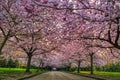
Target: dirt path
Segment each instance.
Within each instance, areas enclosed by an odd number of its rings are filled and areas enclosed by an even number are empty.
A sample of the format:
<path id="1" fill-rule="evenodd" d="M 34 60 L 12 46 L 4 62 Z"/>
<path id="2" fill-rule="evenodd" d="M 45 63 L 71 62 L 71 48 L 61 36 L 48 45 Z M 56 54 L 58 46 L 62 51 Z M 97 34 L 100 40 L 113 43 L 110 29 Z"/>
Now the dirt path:
<path id="1" fill-rule="evenodd" d="M 33 77 L 29 79 L 25 79 L 28 80 L 96 80 L 94 79 L 84 77 L 71 74 L 57 71 L 52 71 L 50 72 L 44 73 L 40 75 Z"/>

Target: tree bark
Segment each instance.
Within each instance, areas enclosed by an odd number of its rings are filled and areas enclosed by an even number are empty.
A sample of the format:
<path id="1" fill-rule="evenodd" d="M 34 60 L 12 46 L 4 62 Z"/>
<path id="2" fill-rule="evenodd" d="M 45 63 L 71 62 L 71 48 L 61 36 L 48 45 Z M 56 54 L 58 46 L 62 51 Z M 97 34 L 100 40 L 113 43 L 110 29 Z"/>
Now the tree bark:
<path id="1" fill-rule="evenodd" d="M 77 73 L 80 73 L 80 66 L 82 61 L 80 60 L 79 59 L 78 64 Z"/>
<path id="2" fill-rule="evenodd" d="M 44 63 L 42 61 L 41 70 L 43 70 Z"/>
<path id="3" fill-rule="evenodd" d="M 30 70 L 31 60 L 32 56 L 30 56 L 32 55 L 28 56 L 27 67 L 26 68 L 26 72 L 30 72 Z"/>
<path id="4" fill-rule="evenodd" d="M 94 53 L 92 53 L 91 55 L 90 53 L 90 58 L 91 68 L 90 66 L 91 70 L 90 68 L 90 74 L 94 74 L 93 71 L 93 57 Z"/>
<path id="5" fill-rule="evenodd" d="M 69 71 L 71 71 L 71 63 L 69 63 Z"/>

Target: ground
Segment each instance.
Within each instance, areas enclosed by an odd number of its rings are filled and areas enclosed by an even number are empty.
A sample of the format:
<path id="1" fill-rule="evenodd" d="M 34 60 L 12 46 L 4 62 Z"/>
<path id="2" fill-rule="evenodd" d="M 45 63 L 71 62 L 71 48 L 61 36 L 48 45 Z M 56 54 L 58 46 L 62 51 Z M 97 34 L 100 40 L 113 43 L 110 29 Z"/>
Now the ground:
<path id="1" fill-rule="evenodd" d="M 37 76 L 27 79 L 25 80 L 94 80 L 94 79 L 80 76 L 67 73 L 63 72 L 55 71 L 50 71 L 52 72 L 47 72 Z"/>

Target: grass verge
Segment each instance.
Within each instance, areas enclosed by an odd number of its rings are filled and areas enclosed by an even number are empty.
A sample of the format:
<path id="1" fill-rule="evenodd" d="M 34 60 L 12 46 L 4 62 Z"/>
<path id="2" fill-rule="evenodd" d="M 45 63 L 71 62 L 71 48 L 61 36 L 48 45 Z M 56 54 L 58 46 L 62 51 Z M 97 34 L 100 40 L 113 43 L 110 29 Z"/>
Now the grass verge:
<path id="1" fill-rule="evenodd" d="M 21 68 L 0 68 L 0 80 L 17 80 L 17 79 L 29 76 L 33 75 L 39 72 L 36 72 L 36 69 L 31 69 L 31 71 L 30 69 L 31 73 L 25 73 L 25 69 Z M 40 73 L 44 72 L 40 70 L 39 73 L 42 72 Z"/>
<path id="2" fill-rule="evenodd" d="M 88 71 L 81 71 L 80 74 L 94 77 L 103 78 L 107 80 L 120 80 L 120 72 L 110 72 L 96 71 L 94 73 L 94 75 L 90 75 L 90 72 Z M 78 73 L 76 71 L 72 73 Z"/>

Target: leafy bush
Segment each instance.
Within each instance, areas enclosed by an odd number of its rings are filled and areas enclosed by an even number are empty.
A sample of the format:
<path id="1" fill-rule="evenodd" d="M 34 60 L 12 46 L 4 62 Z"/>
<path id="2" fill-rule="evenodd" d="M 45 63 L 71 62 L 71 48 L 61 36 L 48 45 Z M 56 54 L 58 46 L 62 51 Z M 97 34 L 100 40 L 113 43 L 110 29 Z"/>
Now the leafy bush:
<path id="1" fill-rule="evenodd" d="M 7 60 L 5 59 L 1 60 L 0 61 L 0 67 L 6 67 L 7 65 Z"/>
<path id="2" fill-rule="evenodd" d="M 11 58 L 10 58 L 7 63 L 7 67 L 11 68 L 15 68 L 16 66 L 15 60 L 14 62 Z"/>
<path id="3" fill-rule="evenodd" d="M 99 67 L 101 66 L 96 66 L 96 70 L 99 71 L 103 71 L 116 72 L 120 72 L 120 62 L 115 63 L 107 64 L 106 65 Z"/>
<path id="4" fill-rule="evenodd" d="M 19 64 L 18 61 L 19 60 L 14 60 L 10 58 L 10 59 L 7 60 L 5 59 L 0 60 L 0 67 L 13 68 L 17 68 Z"/>

